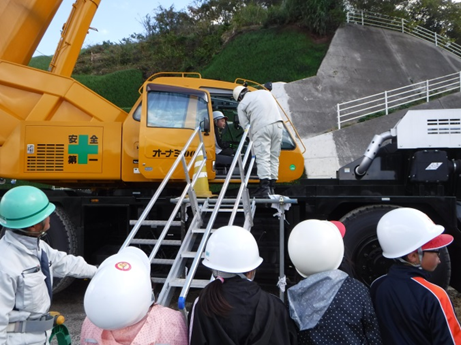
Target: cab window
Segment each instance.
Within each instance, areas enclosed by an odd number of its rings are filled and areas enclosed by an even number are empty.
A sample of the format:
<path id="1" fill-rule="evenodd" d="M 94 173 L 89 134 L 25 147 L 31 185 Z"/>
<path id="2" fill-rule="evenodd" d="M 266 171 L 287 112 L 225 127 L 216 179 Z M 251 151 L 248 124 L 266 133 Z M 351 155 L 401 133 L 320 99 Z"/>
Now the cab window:
<path id="1" fill-rule="evenodd" d="M 198 94 L 181 93 L 164 91 L 149 91 L 147 98 L 147 127 L 153 127 L 176 128 L 188 128 L 193 129 L 200 125 L 201 122 L 208 118 L 208 111 L 206 99 Z"/>

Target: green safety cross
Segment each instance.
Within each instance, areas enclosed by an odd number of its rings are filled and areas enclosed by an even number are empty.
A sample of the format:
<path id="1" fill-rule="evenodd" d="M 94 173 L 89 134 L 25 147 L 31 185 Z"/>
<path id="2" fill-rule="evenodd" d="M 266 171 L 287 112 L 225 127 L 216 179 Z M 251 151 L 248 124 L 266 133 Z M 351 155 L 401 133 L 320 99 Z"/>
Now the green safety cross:
<path id="1" fill-rule="evenodd" d="M 91 154 L 98 154 L 98 145 L 91 145 L 89 144 L 88 135 L 79 135 L 79 137 L 78 144 L 74 145 L 70 145 L 68 146 L 68 150 L 69 154 L 74 154 L 78 155 L 78 164 L 87 164 L 88 162 L 88 155 Z"/>

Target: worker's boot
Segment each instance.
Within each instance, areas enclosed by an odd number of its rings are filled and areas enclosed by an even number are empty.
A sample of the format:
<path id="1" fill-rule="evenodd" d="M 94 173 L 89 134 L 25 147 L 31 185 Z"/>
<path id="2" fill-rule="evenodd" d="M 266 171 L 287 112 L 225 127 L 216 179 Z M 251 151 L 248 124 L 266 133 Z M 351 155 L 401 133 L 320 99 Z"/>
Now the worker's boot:
<path id="1" fill-rule="evenodd" d="M 268 179 L 262 179 L 261 181 L 260 179 L 260 184 L 258 188 L 255 192 L 253 196 L 253 197 L 258 198 L 269 198 L 270 188 L 270 180 Z"/>
<path id="2" fill-rule="evenodd" d="M 272 179 L 270 181 L 270 194 L 273 195 L 275 194 L 275 189 L 276 181 L 278 180 Z"/>

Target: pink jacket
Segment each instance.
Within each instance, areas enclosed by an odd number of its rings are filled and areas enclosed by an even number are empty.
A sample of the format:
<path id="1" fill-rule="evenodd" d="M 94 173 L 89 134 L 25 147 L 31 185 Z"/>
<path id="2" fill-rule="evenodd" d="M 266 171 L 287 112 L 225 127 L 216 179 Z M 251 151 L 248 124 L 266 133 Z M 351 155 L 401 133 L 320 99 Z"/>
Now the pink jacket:
<path id="1" fill-rule="evenodd" d="M 157 344 L 168 345 L 188 345 L 188 340 L 187 329 L 185 320 L 181 313 L 172 309 L 164 307 L 160 305 L 154 305 L 150 310 L 145 318 L 133 325 L 119 330 L 108 331 L 97 327 L 87 318 L 83 321 L 80 340 L 80 345 L 153 345 Z"/>

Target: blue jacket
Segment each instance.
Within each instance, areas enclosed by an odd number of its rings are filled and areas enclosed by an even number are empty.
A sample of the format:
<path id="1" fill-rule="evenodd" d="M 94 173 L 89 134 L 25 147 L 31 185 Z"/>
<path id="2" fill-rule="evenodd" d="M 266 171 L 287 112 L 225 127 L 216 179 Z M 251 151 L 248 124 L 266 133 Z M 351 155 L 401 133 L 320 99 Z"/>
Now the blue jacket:
<path id="1" fill-rule="evenodd" d="M 379 278 L 372 283 L 371 290 L 371 295 L 380 326 L 382 339 L 384 344 L 415 344 L 419 345 L 430 344 L 461 344 L 461 329 L 449 297 L 444 289 L 427 281 L 425 272 L 415 267 L 395 263 L 390 269 L 388 274 Z"/>

